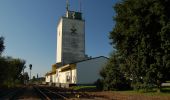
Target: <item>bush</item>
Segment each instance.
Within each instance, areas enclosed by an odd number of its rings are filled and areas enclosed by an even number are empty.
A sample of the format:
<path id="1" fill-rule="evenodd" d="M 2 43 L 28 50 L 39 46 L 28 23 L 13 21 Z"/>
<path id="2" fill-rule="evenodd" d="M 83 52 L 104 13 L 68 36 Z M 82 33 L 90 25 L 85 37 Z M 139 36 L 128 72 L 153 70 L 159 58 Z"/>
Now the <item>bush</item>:
<path id="1" fill-rule="evenodd" d="M 100 79 L 99 79 L 93 84 L 95 84 L 97 89 L 99 90 L 103 90 L 103 81 Z"/>

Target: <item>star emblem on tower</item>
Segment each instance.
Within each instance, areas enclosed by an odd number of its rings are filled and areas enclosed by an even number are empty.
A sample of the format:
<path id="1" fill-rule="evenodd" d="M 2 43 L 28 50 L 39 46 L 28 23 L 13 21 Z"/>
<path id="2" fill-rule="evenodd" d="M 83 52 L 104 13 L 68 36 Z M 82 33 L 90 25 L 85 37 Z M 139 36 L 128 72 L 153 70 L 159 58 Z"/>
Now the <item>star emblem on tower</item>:
<path id="1" fill-rule="evenodd" d="M 72 26 L 71 31 L 71 33 L 76 33 L 77 29 L 76 30 L 75 26 Z"/>

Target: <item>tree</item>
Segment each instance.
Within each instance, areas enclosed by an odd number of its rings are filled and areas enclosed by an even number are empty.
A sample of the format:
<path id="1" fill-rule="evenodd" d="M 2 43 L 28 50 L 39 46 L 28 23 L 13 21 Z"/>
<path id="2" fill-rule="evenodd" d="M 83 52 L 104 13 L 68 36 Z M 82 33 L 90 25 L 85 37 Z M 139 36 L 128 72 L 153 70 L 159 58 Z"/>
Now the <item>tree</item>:
<path id="1" fill-rule="evenodd" d="M 14 86 L 17 82 L 21 81 L 21 75 L 22 77 L 21 73 L 24 68 L 25 64 L 25 61 L 21 59 L 16 59 L 8 56 L 6 57 L 2 57 L 1 54 L 5 48 L 4 43 L 4 38 L 2 37 L 0 37 L 0 77 L 1 83 L 0 81 L 0 86 L 4 85 L 10 87 L 10 86 Z"/>
<path id="2" fill-rule="evenodd" d="M 117 3 L 114 7 L 116 14 L 117 15 L 113 18 L 116 22 L 115 26 L 110 34 L 110 39 L 112 40 L 112 44 L 114 48 L 115 48 L 122 58 L 121 67 L 121 72 L 123 72 L 126 76 L 126 78 L 132 79 L 132 83 L 131 84 L 134 88 L 135 89 L 147 89 L 151 88 L 156 85 L 159 91 L 161 88 L 161 83 L 165 82 L 168 78 L 167 76 L 170 76 L 170 12 L 169 14 L 170 8 L 170 1 L 168 0 L 121 0 L 121 1 Z"/>
<path id="3" fill-rule="evenodd" d="M 24 71 L 26 67 L 25 65 L 23 68 L 23 75 L 25 72 Z"/>
<path id="4" fill-rule="evenodd" d="M 6 78 L 3 76 L 7 75 L 5 73 L 7 72 L 5 72 L 7 64 L 5 61 L 5 58 L 4 57 L 0 57 L 0 77 L 1 83 L 0 81 L 0 86 L 4 84 L 2 84 L 3 82 Z"/>
<path id="5" fill-rule="evenodd" d="M 4 57 L 1 57 L 1 55 L 5 47 L 4 44 L 4 38 L 2 37 L 0 37 L 0 80 L 2 81 L 6 78 L 4 77 L 3 76 L 5 72 L 4 73 L 5 68 L 4 65 L 6 64 L 5 61 Z M 3 83 L 0 83 L 0 87 L 2 84 Z"/>
<path id="6" fill-rule="evenodd" d="M 33 82 L 35 82 L 37 80 L 35 76 L 33 76 L 32 81 Z"/>
<path id="7" fill-rule="evenodd" d="M 29 76 L 27 72 L 24 73 L 25 80 L 29 81 L 27 80 L 29 80 Z"/>
<path id="8" fill-rule="evenodd" d="M 24 84 L 26 84 L 29 80 L 29 76 L 27 72 L 26 71 L 23 75 L 24 79 Z"/>
<path id="9" fill-rule="evenodd" d="M 101 70 L 100 74 L 103 78 L 102 82 L 103 82 L 104 85 L 103 86 L 104 90 L 120 90 L 129 89 L 130 87 L 129 82 L 130 81 L 126 80 L 124 73 L 122 73 L 120 67 L 121 69 L 120 65 L 121 67 L 120 61 L 121 63 L 121 57 L 117 54 L 112 54 L 112 55 L 107 63 L 107 65 Z"/>
<path id="10" fill-rule="evenodd" d="M 0 37 L 0 56 L 3 51 L 5 47 L 4 44 L 4 38 L 2 37 Z"/>
<path id="11" fill-rule="evenodd" d="M 6 57 L 5 60 L 5 64 L 4 65 L 5 69 L 3 75 L 4 77 L 5 75 L 5 79 L 3 83 L 9 87 L 13 86 L 17 83 L 15 82 L 20 82 L 21 80 L 20 81 L 21 77 L 20 79 L 22 71 L 25 65 L 25 61 L 20 59 L 15 59 L 11 57 Z"/>

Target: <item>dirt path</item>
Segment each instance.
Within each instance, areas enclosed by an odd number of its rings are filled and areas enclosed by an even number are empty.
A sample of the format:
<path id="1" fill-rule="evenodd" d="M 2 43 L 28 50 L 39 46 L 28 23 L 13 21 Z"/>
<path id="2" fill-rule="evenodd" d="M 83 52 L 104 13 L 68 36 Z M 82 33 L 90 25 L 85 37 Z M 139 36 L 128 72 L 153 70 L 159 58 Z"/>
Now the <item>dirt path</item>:
<path id="1" fill-rule="evenodd" d="M 94 97 L 102 97 L 109 100 L 170 100 L 170 96 L 162 96 L 164 95 L 160 96 L 154 95 L 155 96 L 150 95 L 138 94 L 132 94 L 117 92 L 89 92 L 88 94 Z"/>

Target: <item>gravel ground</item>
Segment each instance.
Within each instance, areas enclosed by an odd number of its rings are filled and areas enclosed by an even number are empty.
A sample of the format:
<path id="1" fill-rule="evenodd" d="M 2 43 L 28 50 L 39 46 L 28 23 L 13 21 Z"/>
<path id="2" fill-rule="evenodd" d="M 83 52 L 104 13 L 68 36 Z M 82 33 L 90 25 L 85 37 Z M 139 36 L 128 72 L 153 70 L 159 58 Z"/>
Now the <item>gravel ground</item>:
<path id="1" fill-rule="evenodd" d="M 29 86 L 31 87 L 26 87 L 21 94 L 17 94 L 20 95 L 15 99 L 23 100 L 21 99 L 26 100 L 40 100 L 39 96 L 37 94 L 33 88 L 34 87 Z"/>
<path id="2" fill-rule="evenodd" d="M 75 93 L 73 97 L 73 94 L 66 93 L 68 94 L 66 95 L 70 97 L 70 99 L 68 100 L 170 100 L 170 95 L 154 95 L 156 94 L 152 95 L 150 94 L 148 95 L 140 93 L 134 93 L 118 92 L 109 91 L 97 92 L 84 92 L 86 91 L 80 92 L 80 91 L 76 93 Z M 34 87 L 28 86 L 30 87 L 26 87 L 20 92 L 19 93 L 15 99 L 20 100 L 41 100 L 39 96 L 38 96 L 36 92 L 33 88 Z M 62 90 L 64 92 L 69 92 L 69 90 L 61 89 L 58 89 L 58 91 L 61 90 L 60 91 Z M 57 88 L 54 88 L 52 89 L 57 90 Z"/>

